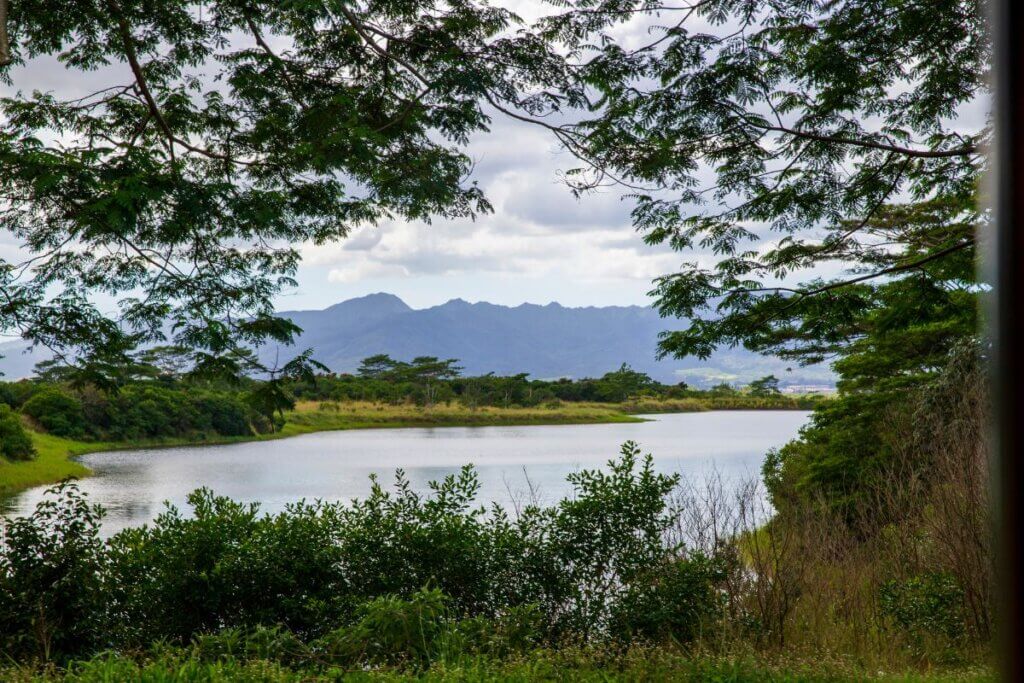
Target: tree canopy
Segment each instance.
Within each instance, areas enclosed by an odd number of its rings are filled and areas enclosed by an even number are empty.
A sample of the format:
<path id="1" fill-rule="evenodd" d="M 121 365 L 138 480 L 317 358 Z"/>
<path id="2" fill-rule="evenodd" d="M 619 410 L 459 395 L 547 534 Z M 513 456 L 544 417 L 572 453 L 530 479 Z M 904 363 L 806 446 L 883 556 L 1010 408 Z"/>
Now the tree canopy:
<path id="1" fill-rule="evenodd" d="M 176 344 L 193 350 L 195 371 L 232 372 L 256 362 L 238 347 L 293 338 L 295 326 L 272 315 L 271 298 L 293 280 L 300 242 L 338 240 L 353 227 L 387 217 L 471 216 L 490 207 L 472 180 L 464 145 L 495 111 L 544 127 L 587 164 L 567 176 L 578 193 L 612 182 L 631 189 L 635 224 L 647 240 L 699 255 L 658 280 L 655 291 L 663 314 L 687 318 L 687 329 L 665 334 L 662 354 L 706 356 L 723 343 L 810 362 L 827 359 L 864 336 L 864 317 L 881 305 L 879 283 L 926 276 L 938 287 L 974 257 L 977 183 L 991 129 L 983 110 L 990 50 L 977 0 L 906 2 L 894 0 L 699 0 L 670 6 L 651 0 L 573 0 L 529 27 L 509 11 L 478 2 L 335 2 L 295 5 L 233 0 L 210 3 L 107 0 L 76 12 L 57 2 L 13 2 L 7 22 L 10 60 L 0 76 L 18 88 L 19 66 L 27 60 L 55 58 L 70 72 L 111 74 L 111 84 L 88 94 L 22 92 L 0 99 L 0 161 L 7 181 L 0 197 L 0 226 L 21 238 L 30 255 L 0 268 L 0 326 L 60 351 L 72 350 L 98 378 L 138 344 Z M 91 298 L 99 291 L 119 298 L 116 313 L 103 313 Z M 640 42 L 630 31 L 640 25 L 652 35 Z"/>
<path id="2" fill-rule="evenodd" d="M 573 83 L 591 104 L 591 114 L 559 131 L 569 147 L 589 163 L 572 177 L 579 192 L 611 181 L 629 186 L 636 200 L 634 223 L 649 243 L 666 243 L 676 250 L 704 252 L 677 271 L 659 279 L 655 291 L 663 313 L 689 318 L 688 329 L 666 334 L 660 347 L 664 354 L 708 356 L 718 344 L 738 345 L 811 363 L 827 358 L 834 345 L 856 337 L 850 321 L 873 306 L 874 283 L 955 269 L 973 257 L 976 185 L 984 164 L 981 150 L 992 130 L 983 110 L 991 52 L 977 0 L 918 2 L 859 0 L 780 2 L 776 0 L 702 0 L 669 5 L 651 1 L 579 0 L 570 10 L 544 21 L 545 35 L 574 47 Z M 631 49 L 616 35 L 640 13 L 659 16 L 661 26 L 646 44 Z M 901 221 L 909 210 L 932 213 L 931 229 Z M 891 208 L 922 203 L 921 209 Z"/>
<path id="3" fill-rule="evenodd" d="M 99 381 L 138 344 L 177 344 L 194 350 L 196 370 L 237 371 L 252 365 L 253 357 L 236 352 L 240 346 L 292 339 L 297 327 L 273 316 L 272 296 L 293 282 L 300 243 L 341 239 L 355 226 L 393 217 L 429 220 L 433 216 L 468 217 L 491 207 L 468 176 L 473 163 L 461 150 L 472 133 L 487 129 L 486 101 L 529 107 L 522 93 L 558 65 L 536 37 L 511 32 L 516 15 L 481 2 L 439 1 L 280 3 L 246 0 L 149 2 L 120 0 L 74 3 L 43 0 L 0 4 L 7 16 L 0 16 L 0 82 L 15 92 L 0 99 L 0 226 L 24 244 L 23 261 L 0 261 L 0 328 L 49 347 Z M 30 91 L 20 67 L 34 59 L 101 85 L 87 93 Z M 109 313 L 96 303 L 98 293 L 115 298 L 116 309 Z"/>

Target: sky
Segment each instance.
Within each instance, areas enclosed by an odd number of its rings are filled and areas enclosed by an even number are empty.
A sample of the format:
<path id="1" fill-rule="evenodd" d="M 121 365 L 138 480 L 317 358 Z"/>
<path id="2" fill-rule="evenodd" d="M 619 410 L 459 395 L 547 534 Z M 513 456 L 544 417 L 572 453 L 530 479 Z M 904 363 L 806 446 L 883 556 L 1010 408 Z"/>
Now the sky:
<path id="1" fill-rule="evenodd" d="M 554 301 L 573 306 L 648 304 L 652 279 L 671 270 L 682 258 L 663 247 L 646 246 L 632 227 L 630 217 L 631 202 L 610 188 L 577 200 L 559 178 L 559 173 L 580 163 L 559 148 L 548 132 L 525 123 L 498 117 L 490 134 L 476 136 L 467 151 L 475 163 L 474 177 L 494 207 L 493 213 L 470 219 L 432 221 L 431 225 L 398 220 L 356 230 L 346 241 L 320 246 L 304 245 L 298 289 L 281 298 L 284 308 L 319 308 L 339 300 L 377 291 L 393 292 L 416 308 L 457 298 L 511 305 Z"/>
<path id="2" fill-rule="evenodd" d="M 279 309 L 321 308 L 341 300 L 378 291 L 394 293 L 417 309 L 456 298 L 508 305 L 557 302 L 567 306 L 614 305 L 651 305 L 652 279 L 671 272 L 685 259 L 663 246 L 647 246 L 630 221 L 631 200 L 610 188 L 576 200 L 559 175 L 581 163 L 561 148 L 547 130 L 494 113 L 491 132 L 475 135 L 466 151 L 475 164 L 474 177 L 495 209 L 493 213 L 470 219 L 424 223 L 397 221 L 357 230 L 344 242 L 321 246 L 304 245 L 298 288 L 280 297 Z M 528 23 L 551 11 L 551 5 L 537 0 L 506 0 L 494 3 L 513 10 Z M 634 21 L 620 29 L 617 37 L 625 43 L 642 43 L 647 35 L 647 21 Z"/>
<path id="3" fill-rule="evenodd" d="M 631 202 L 610 189 L 576 200 L 558 175 L 580 163 L 559 147 L 549 132 L 495 113 L 491 131 L 474 136 L 466 152 L 475 163 L 473 177 L 494 207 L 493 213 L 457 220 L 436 220 L 429 224 L 399 220 L 355 230 L 346 240 L 326 245 L 300 245 L 303 261 L 297 276 L 298 286 L 282 293 L 277 302 L 278 310 L 319 309 L 349 298 L 382 291 L 396 294 L 417 309 L 457 298 L 510 305 L 557 302 L 567 306 L 651 304 L 652 279 L 673 270 L 684 258 L 663 247 L 646 246 L 630 224 Z M 0 92 L 36 90 L 86 94 L 108 83 L 128 80 L 117 70 L 128 70 L 127 64 L 112 64 L 110 73 L 68 72 L 53 59 L 36 59 L 12 72 L 14 87 L 0 86 Z M 496 3 L 510 8 L 528 22 L 551 8 L 538 0 L 506 0 Z M 10 234 L 0 234 L 0 258 L 18 262 L 18 244 Z M 647 29 L 639 24 L 623 30 L 625 41 L 643 40 Z"/>
<path id="4" fill-rule="evenodd" d="M 711 260 L 711 255 L 673 253 L 667 246 L 647 246 L 630 223 L 631 200 L 610 187 L 577 200 L 559 178 L 561 172 L 578 166 L 580 162 L 559 147 L 548 131 L 495 113 L 491 131 L 473 137 L 466 151 L 475 164 L 473 177 L 495 209 L 474 219 L 437 220 L 429 224 L 399 220 L 355 230 L 346 240 L 326 245 L 299 245 L 303 260 L 297 276 L 298 286 L 282 293 L 276 302 L 279 310 L 319 309 L 349 298 L 380 291 L 394 293 L 418 309 L 456 298 L 510 305 L 557 302 L 567 306 L 651 304 L 652 279 L 676 270 L 684 260 Z M 51 60 L 35 60 L 13 73 L 15 89 L 86 93 L 112 74 L 68 72 Z M 529 23 L 551 8 L 539 0 L 496 0 L 496 4 L 512 8 Z M 619 30 L 618 39 L 625 44 L 650 42 L 647 27 L 657 20 L 639 18 Z M 0 257 L 11 261 L 19 248 L 10 235 L 0 234 Z M 127 70 L 127 64 L 114 64 L 110 69 Z M 127 80 L 123 73 L 116 73 L 116 83 Z"/>

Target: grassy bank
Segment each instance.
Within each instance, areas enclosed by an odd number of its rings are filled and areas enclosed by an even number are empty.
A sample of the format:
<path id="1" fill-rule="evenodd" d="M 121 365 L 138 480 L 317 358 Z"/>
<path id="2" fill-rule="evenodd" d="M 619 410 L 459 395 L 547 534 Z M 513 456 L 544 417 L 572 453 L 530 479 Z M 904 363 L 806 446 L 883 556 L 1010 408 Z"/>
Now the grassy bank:
<path id="1" fill-rule="evenodd" d="M 780 660 L 764 657 L 693 656 L 669 647 L 657 648 L 637 648 L 623 653 L 603 652 L 593 650 L 541 651 L 505 660 L 483 657 L 465 657 L 435 664 L 425 671 L 395 669 L 355 670 L 327 667 L 303 670 L 275 660 L 228 657 L 215 659 L 199 658 L 183 651 L 172 651 L 153 658 L 135 660 L 113 654 L 71 664 L 65 669 L 34 670 L 30 668 L 0 669 L 3 680 L 15 683 L 47 683 L 51 682 L 104 683 L 111 681 L 176 681 L 192 683 L 217 683 L 231 681 L 263 681 L 267 683 L 297 683 L 307 681 L 426 681 L 430 682 L 483 681 L 505 682 L 558 681 L 600 682 L 617 681 L 708 681 L 798 683 L 828 681 L 882 681 L 908 683 L 928 683 L 944 681 L 985 682 L 998 680 L 993 670 L 985 666 L 956 667 L 926 670 L 886 671 L 864 667 L 838 658 L 810 657 L 803 660 Z"/>
<path id="2" fill-rule="evenodd" d="M 166 447 L 197 444 L 219 444 L 282 438 L 321 431 L 382 428 L 424 427 L 502 426 L 619 423 L 638 422 L 634 414 L 689 412 L 712 410 L 787 409 L 807 409 L 801 399 L 782 397 L 764 399 L 744 396 L 702 399 L 646 400 L 615 404 L 565 402 L 548 406 L 503 408 L 488 406 L 470 408 L 460 403 L 440 404 L 428 408 L 411 404 L 396 405 L 366 402 L 300 402 L 293 411 L 287 412 L 285 425 L 280 432 L 243 437 L 226 437 L 203 434 L 182 438 L 128 442 L 90 442 L 70 440 L 36 432 L 32 436 L 38 455 L 33 461 L 9 462 L 0 457 L 0 495 L 9 494 L 35 486 L 59 481 L 64 478 L 87 476 L 90 471 L 72 458 L 91 452 Z"/>

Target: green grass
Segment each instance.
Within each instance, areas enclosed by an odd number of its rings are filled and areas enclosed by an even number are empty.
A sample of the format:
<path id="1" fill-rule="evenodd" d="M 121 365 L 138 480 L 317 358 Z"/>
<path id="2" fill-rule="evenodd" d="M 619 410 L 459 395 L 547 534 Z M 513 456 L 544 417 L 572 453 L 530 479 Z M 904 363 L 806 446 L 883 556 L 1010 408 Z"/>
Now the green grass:
<path id="1" fill-rule="evenodd" d="M 55 482 L 68 477 L 79 477 L 87 475 L 89 471 L 86 467 L 69 458 L 77 455 L 109 449 L 112 445 L 99 442 L 89 443 L 71 440 L 36 432 L 30 432 L 37 454 L 35 459 L 28 461 L 9 462 L 0 457 L 0 495 L 43 484 Z"/>
<path id="2" fill-rule="evenodd" d="M 286 423 L 281 432 L 244 437 L 197 435 L 192 437 L 131 442 L 89 442 L 70 440 L 36 432 L 31 433 L 39 456 L 32 461 L 10 462 L 0 458 L 0 496 L 71 477 L 85 477 L 91 472 L 72 458 L 91 452 L 204 444 L 218 444 L 275 439 L 322 431 L 377 428 L 550 425 L 569 424 L 624 423 L 642 421 L 634 414 L 686 412 L 732 409 L 799 409 L 804 406 L 796 398 L 757 399 L 741 396 L 708 399 L 645 400 L 614 404 L 564 402 L 556 405 L 527 408 L 467 407 L 460 403 L 440 404 L 428 408 L 411 404 L 394 405 L 365 402 L 302 402 L 286 415 Z"/>
<path id="3" fill-rule="evenodd" d="M 301 681 L 423 681 L 433 682 L 480 681 L 506 682 L 557 681 L 601 682 L 614 681 L 680 681 L 806 683 L 825 681 L 885 681 L 909 683 L 927 683 L 943 681 L 984 682 L 997 680 L 994 671 L 986 666 L 919 671 L 871 671 L 852 663 L 823 656 L 802 661 L 775 661 L 769 658 L 693 657 L 669 648 L 642 648 L 617 654 L 589 650 L 539 651 L 509 660 L 498 660 L 485 657 L 464 657 L 449 663 L 436 663 L 429 670 L 417 672 L 389 669 L 347 671 L 335 668 L 293 669 L 276 662 L 261 660 L 242 661 L 231 658 L 204 660 L 174 651 L 139 662 L 122 656 L 104 655 L 92 660 L 74 663 L 65 669 L 40 670 L 27 667 L 0 669 L 3 680 L 13 683 L 36 683 L 63 681 L 80 683 L 139 682 L 212 683 L 250 681 L 273 683 L 297 683 Z"/>

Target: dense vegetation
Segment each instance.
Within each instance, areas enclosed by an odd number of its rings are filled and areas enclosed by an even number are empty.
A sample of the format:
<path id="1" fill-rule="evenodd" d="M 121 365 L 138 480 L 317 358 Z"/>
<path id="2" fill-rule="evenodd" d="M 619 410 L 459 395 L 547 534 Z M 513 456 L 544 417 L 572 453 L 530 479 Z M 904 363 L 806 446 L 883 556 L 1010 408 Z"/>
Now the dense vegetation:
<path id="1" fill-rule="evenodd" d="M 70 375 L 5 387 L 0 421 L 6 458 L 32 457 L 15 409 L 39 428 L 72 436 L 133 438 L 201 431 L 275 429 L 296 396 L 326 403 L 347 400 L 500 406 L 566 401 L 686 401 L 687 388 L 654 386 L 629 369 L 581 382 L 535 382 L 523 377 L 458 378 L 453 360 L 369 358 L 357 376 L 314 378 L 308 352 L 280 369 L 262 367 L 246 347 L 293 338 L 295 326 L 273 317 L 269 301 L 292 280 L 299 243 L 342 238 L 352 227 L 386 218 L 466 217 L 490 208 L 477 186 L 463 182 L 471 165 L 463 146 L 496 112 L 542 126 L 587 166 L 566 176 L 579 194 L 615 182 L 635 199 L 634 223 L 649 243 L 712 253 L 656 281 L 661 312 L 688 320 L 661 340 L 664 354 L 706 356 L 725 343 L 804 362 L 832 361 L 841 378 L 837 400 L 821 404 L 801 437 L 768 456 L 763 473 L 772 514 L 745 488 L 736 501 L 715 487 L 682 490 L 679 508 L 664 505 L 674 486 L 625 456 L 607 475 L 581 474 L 577 498 L 512 518 L 471 507 L 472 473 L 444 482 L 429 501 L 400 488 L 349 508 L 299 506 L 271 519 L 203 492 L 194 496 L 195 521 L 169 512 L 152 527 L 97 540 L 94 512 L 66 488 L 31 519 L 9 524 L 0 569 L 0 633 L 16 658 L 64 661 L 112 648 L 139 654 L 82 665 L 96 676 L 157 662 L 170 669 L 223 661 L 255 679 L 261 665 L 321 674 L 329 667 L 430 669 L 463 655 L 503 660 L 538 648 L 623 647 L 670 641 L 693 652 L 837 652 L 872 666 L 926 666 L 982 659 L 991 637 L 994 594 L 988 530 L 984 441 L 986 345 L 974 337 L 981 286 L 974 274 L 978 226 L 988 220 L 976 197 L 991 121 L 960 118 L 986 96 L 990 54 L 979 2 L 706 0 L 675 5 L 639 0 L 571 0 L 529 27 L 510 12 L 477 2 L 106 2 L 79 13 L 47 0 L 13 4 L 0 23 L 0 80 L 24 58 L 55 55 L 71 73 L 125 61 L 129 80 L 93 93 L 23 93 L 0 100 L 0 158 L 6 178 L 0 220 L 31 252 L 21 263 L 0 262 L 1 324 L 74 360 Z M 183 348 L 196 380 L 134 376 L 135 349 L 168 339 Z M 743 400 L 776 401 L 772 379 L 750 386 Z M 621 40 L 640 16 L 656 35 L 634 44 Z M 101 312 L 89 297 L 98 290 L 119 297 L 115 315 Z M 268 381 L 239 380 L 245 371 L 269 373 Z M 225 87 L 190 76 L 206 71 Z"/>
<path id="2" fill-rule="evenodd" d="M 67 663 L 108 651 L 125 653 L 76 667 L 84 671 L 129 671 L 153 657 L 164 666 L 264 666 L 313 677 L 377 669 L 416 672 L 471 663 L 499 671 L 543 650 L 579 654 L 578 667 L 603 656 L 605 666 L 625 665 L 632 647 L 666 646 L 653 659 L 682 663 L 683 647 L 736 655 L 746 642 L 771 649 L 793 641 L 809 648 L 832 648 L 835 630 L 820 632 L 819 599 L 825 586 L 843 587 L 852 574 L 822 575 L 818 562 L 845 573 L 818 545 L 841 535 L 795 537 L 766 526 L 768 509 L 754 488 L 734 494 L 720 481 L 686 482 L 657 473 L 635 445 L 627 443 L 605 471 L 581 471 L 570 478 L 576 492 L 549 509 L 529 503 L 512 514 L 477 503 L 478 482 L 471 467 L 436 483 L 428 497 L 414 493 L 400 472 L 391 491 L 376 482 L 368 498 L 348 505 L 298 503 L 273 516 L 200 490 L 191 495 L 189 516 L 170 507 L 149 526 L 125 530 L 104 541 L 98 534 L 102 513 L 67 483 L 56 487 L 30 517 L 9 521 L 0 551 L 0 648 L 16 660 Z M 843 589 L 868 600 L 848 603 L 848 613 L 828 615 L 871 641 L 884 639 L 889 645 L 864 664 L 873 667 L 922 663 L 958 665 L 975 636 L 965 599 L 952 575 L 908 567 L 879 581 L 865 577 Z M 703 668 L 730 670 L 712 659 L 682 668 L 697 676 Z"/>

